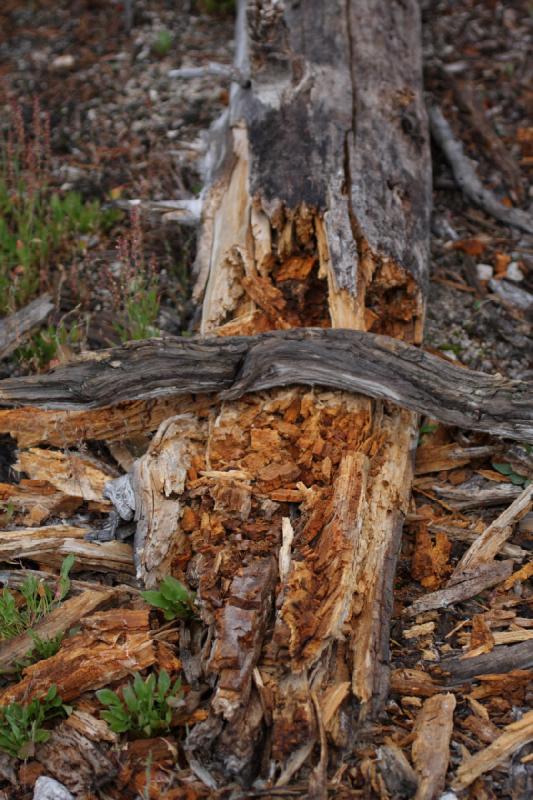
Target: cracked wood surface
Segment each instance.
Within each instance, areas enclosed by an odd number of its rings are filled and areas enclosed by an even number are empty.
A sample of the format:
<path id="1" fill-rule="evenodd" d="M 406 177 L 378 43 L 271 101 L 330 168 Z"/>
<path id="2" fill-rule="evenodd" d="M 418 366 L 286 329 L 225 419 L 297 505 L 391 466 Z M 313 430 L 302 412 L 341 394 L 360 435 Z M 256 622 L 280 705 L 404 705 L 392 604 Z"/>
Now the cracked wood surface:
<path id="1" fill-rule="evenodd" d="M 400 3 L 372 0 L 296 4 L 241 0 L 237 23 L 236 66 L 248 79 L 232 86 L 228 113 L 212 128 L 205 166 L 206 184 L 196 268 L 196 297 L 202 301 L 201 340 L 145 342 L 83 358 L 44 377 L 0 384 L 0 428 L 21 435 L 19 446 L 105 436 L 117 443 L 162 424 L 142 456 L 135 460 L 125 444 L 120 457 L 130 475 L 119 477 L 132 497 L 122 512 L 137 524 L 133 554 L 138 575 L 149 587 L 169 573 L 187 582 L 196 593 L 201 624 L 180 631 L 180 660 L 190 690 L 204 698 L 206 715 L 190 727 L 184 749 L 192 763 L 220 787 L 235 780 L 247 787 L 257 776 L 275 788 L 309 780 L 309 796 L 324 796 L 327 771 L 353 750 L 363 724 L 381 708 L 389 686 L 389 632 L 394 574 L 411 487 L 419 411 L 427 401 L 426 365 L 446 390 L 445 365 L 412 346 L 421 343 L 428 259 L 431 176 L 427 127 L 422 96 L 419 8 L 415 0 Z M 55 657 L 28 669 L 22 682 L 0 696 L 1 703 L 49 685 L 52 672 L 64 697 L 108 682 L 159 660 L 147 623 L 129 625 L 103 613 L 82 622 L 83 635 L 68 640 Z M 88 567 L 114 555 L 114 569 L 132 568 L 132 550 L 119 543 L 95 544 L 70 537 L 68 545 Z M 26 554 L 50 560 L 61 537 L 25 533 Z M 509 386 L 499 385 L 489 404 L 495 414 Z M 479 408 L 465 401 L 459 409 L 476 422 Z M 446 405 L 456 414 L 458 398 L 448 392 Z M 120 652 L 107 644 L 120 630 Z M 406 396 L 411 410 L 398 407 Z"/>
<path id="2" fill-rule="evenodd" d="M 362 353 L 348 355 L 340 369 L 329 345 L 356 341 L 365 348 L 365 333 L 393 337 L 377 340 L 387 349 L 381 375 L 390 372 L 391 352 L 421 341 L 428 257 L 431 176 L 426 117 L 423 109 L 418 6 L 415 0 L 282 4 L 267 1 L 239 3 L 235 66 L 248 80 L 232 86 L 228 113 L 213 127 L 205 168 L 207 181 L 196 267 L 196 298 L 203 299 L 201 333 L 219 338 L 188 342 L 188 364 L 161 366 L 142 375 L 144 392 L 177 391 L 177 381 L 194 381 L 201 394 L 230 388 L 230 392 L 164 423 L 147 455 L 131 467 L 136 519 L 143 535 L 137 538 L 138 572 L 149 585 L 169 571 L 196 589 L 207 639 L 182 641 L 180 653 L 191 686 L 207 684 L 212 688 L 208 717 L 191 729 L 185 748 L 220 785 L 234 778 L 246 786 L 258 774 L 278 787 L 309 778 L 315 794 L 328 766 L 351 750 L 360 725 L 379 708 L 388 689 L 389 632 L 393 577 L 410 490 L 417 431 L 417 414 L 367 397 L 375 392 L 372 346 L 358 385 L 342 383 L 347 370 L 360 368 Z M 112 403 L 129 376 L 115 356 Z M 316 388 L 284 387 L 299 382 L 305 370 Z M 334 361 L 335 382 L 325 379 L 326 365 Z M 224 362 L 210 360 L 218 348 L 225 348 Z M 176 343 L 160 343 L 168 358 Z M 172 490 L 172 475 L 179 475 L 180 489 Z M 426 356 L 412 348 L 413 364 Z M 292 331 L 312 327 L 322 331 Z"/>
<path id="3" fill-rule="evenodd" d="M 533 442 L 533 384 L 464 369 L 396 339 L 355 330 L 298 329 L 247 336 L 152 340 L 91 354 L 46 374 L 0 381 L 0 405 L 70 410 L 79 413 L 95 407 L 172 395 L 218 392 L 226 399 L 236 399 L 247 392 L 294 384 L 322 386 L 366 394 L 433 417 L 448 424 Z M 0 411 L 0 429 L 16 429 L 16 412 Z M 20 411 L 24 423 L 25 408 Z"/>

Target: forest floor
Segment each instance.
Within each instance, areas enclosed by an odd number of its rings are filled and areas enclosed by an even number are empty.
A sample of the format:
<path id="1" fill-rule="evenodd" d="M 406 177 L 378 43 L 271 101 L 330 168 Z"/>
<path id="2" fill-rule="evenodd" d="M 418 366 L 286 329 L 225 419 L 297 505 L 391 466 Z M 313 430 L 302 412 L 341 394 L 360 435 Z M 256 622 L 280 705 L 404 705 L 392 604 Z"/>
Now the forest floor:
<path id="1" fill-rule="evenodd" d="M 4 0 L 0 9 L 0 192 L 0 241 L 0 314 L 5 318 L 45 292 L 52 300 L 47 318 L 0 361 L 0 378 L 31 373 L 68 361 L 79 353 L 161 333 L 192 335 L 198 322 L 191 294 L 196 228 L 176 223 L 176 214 L 156 202 L 194 200 L 203 188 L 199 166 L 203 133 L 228 104 L 228 85 L 214 77 L 179 80 L 169 76 L 170 69 L 233 61 L 233 15 L 214 0 L 135 0 L 132 30 L 126 31 L 124 6 L 115 0 Z M 384 714 L 330 777 L 330 797 L 410 797 L 415 790 L 410 779 L 411 747 L 426 699 L 450 691 L 455 703 L 446 786 L 456 785 L 458 797 L 523 800 L 533 795 L 533 733 L 502 760 L 462 787 L 456 772 L 469 756 L 484 751 L 530 708 L 533 696 L 532 513 L 518 518 L 501 552 L 518 571 L 458 602 L 406 616 L 406 607 L 444 586 L 471 541 L 526 489 L 533 474 L 532 448 L 484 435 L 449 428 L 427 419 L 422 422 L 413 497 L 397 570 L 392 628 L 392 688 Z M 205 717 L 205 691 L 187 691 L 174 710 L 172 735 L 157 739 L 157 726 L 131 732 L 104 724 L 94 689 L 122 686 L 128 674 L 158 666 L 176 678 L 180 673 L 178 633 L 139 597 L 128 543 L 108 543 L 111 562 L 81 548 L 72 569 L 68 614 L 74 630 L 56 654 L 32 667 L 6 670 L 13 634 L 24 637 L 24 627 L 8 631 L 5 591 L 0 606 L 0 705 L 17 704 L 52 685 L 75 711 L 45 742 L 18 740 L 0 711 L 0 798 L 31 798 L 38 777 L 51 774 L 77 797 L 150 798 L 253 797 L 237 786 L 213 789 L 211 776 L 182 747 L 186 730 Z M 427 104 L 439 104 L 472 160 L 483 183 L 506 205 L 533 211 L 532 47 L 533 17 L 529 2 L 425 0 L 423 10 Z M 434 145 L 434 197 L 431 280 L 424 347 L 466 367 L 532 381 L 533 237 L 500 223 L 473 206 L 458 189 L 445 158 Z M 17 587 L 16 567 L 56 574 L 69 551 L 60 538 L 80 543 L 87 529 L 104 530 L 112 507 L 102 494 L 105 482 L 125 472 L 146 450 L 162 416 L 155 414 L 122 443 L 118 437 L 95 436 L 67 446 L 15 432 L 0 418 L 0 579 Z M 407 758 L 400 789 L 385 764 L 384 747 Z M 474 680 L 457 660 L 447 675 L 442 661 L 465 655 L 482 659 Z M 35 546 L 36 531 L 45 531 L 54 546 Z M 297 782 L 284 793 L 306 797 L 306 786 Z M 11 595 L 20 609 L 26 601 L 16 590 Z M 45 632 L 66 633 L 66 622 Z"/>

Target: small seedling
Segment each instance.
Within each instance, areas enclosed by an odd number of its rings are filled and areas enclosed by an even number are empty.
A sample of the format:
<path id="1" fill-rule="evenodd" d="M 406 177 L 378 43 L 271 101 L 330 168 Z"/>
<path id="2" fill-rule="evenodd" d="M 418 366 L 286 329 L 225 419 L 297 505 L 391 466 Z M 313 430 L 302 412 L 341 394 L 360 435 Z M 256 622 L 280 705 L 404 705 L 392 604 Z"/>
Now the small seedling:
<path id="1" fill-rule="evenodd" d="M 167 55 L 171 48 L 173 43 L 173 37 L 171 32 L 167 29 L 162 29 L 158 34 L 152 46 L 153 51 L 159 56 L 163 57 Z"/>
<path id="2" fill-rule="evenodd" d="M 0 525 L 5 526 L 10 525 L 13 520 L 15 516 L 15 507 L 13 501 L 7 501 L 9 502 L 0 504 Z"/>
<path id="3" fill-rule="evenodd" d="M 42 727 L 44 723 L 61 716 L 71 713 L 71 708 L 63 703 L 56 686 L 52 685 L 45 696 L 41 698 L 35 698 L 28 704 L 24 705 L 13 703 L 0 708 L 0 749 L 14 757 L 25 760 L 33 755 L 36 744 L 46 742 L 50 736 L 50 731 Z"/>
<path id="4" fill-rule="evenodd" d="M 433 433 L 439 428 L 438 424 L 426 423 L 421 426 L 419 430 L 419 434 L 417 446 L 420 446 L 424 441 L 424 437 Z"/>
<path id="5" fill-rule="evenodd" d="M 181 680 L 177 679 L 172 686 L 167 670 L 162 669 L 157 679 L 153 672 L 144 681 L 139 673 L 135 673 L 133 682 L 123 687 L 121 691 L 122 698 L 110 689 L 102 689 L 95 694 L 102 705 L 106 706 L 107 710 L 101 712 L 101 716 L 110 726 L 115 733 L 131 733 L 148 738 L 171 728 L 174 708 L 178 705 L 182 695 Z"/>
<path id="6" fill-rule="evenodd" d="M 439 349 L 443 352 L 452 352 L 454 355 L 459 356 L 461 355 L 463 349 L 461 345 L 457 343 L 445 343 L 440 345 Z"/>
<path id="7" fill-rule="evenodd" d="M 82 331 L 78 324 L 74 323 L 68 328 L 62 323 L 56 327 L 50 326 L 35 334 L 28 343 L 18 348 L 15 352 L 15 357 L 18 362 L 36 370 L 42 369 L 48 366 L 57 355 L 60 348 L 65 346 L 70 347 L 76 346 L 81 341 Z"/>
<path id="8" fill-rule="evenodd" d="M 166 620 L 171 620 L 177 618 L 189 618 L 194 616 L 194 594 L 189 591 L 180 581 L 171 576 L 167 576 L 161 583 L 158 590 L 150 590 L 141 592 L 141 595 L 145 601 L 163 611 L 164 616 Z"/>
<path id="9" fill-rule="evenodd" d="M 28 576 L 21 585 L 20 592 L 23 602 L 19 603 L 10 588 L 4 588 L 0 595 L 0 640 L 10 639 L 30 629 L 41 619 L 52 610 L 59 606 L 70 590 L 70 580 L 68 576 L 74 562 L 74 556 L 70 555 L 65 558 L 62 564 L 60 573 L 54 589 L 32 575 Z"/>

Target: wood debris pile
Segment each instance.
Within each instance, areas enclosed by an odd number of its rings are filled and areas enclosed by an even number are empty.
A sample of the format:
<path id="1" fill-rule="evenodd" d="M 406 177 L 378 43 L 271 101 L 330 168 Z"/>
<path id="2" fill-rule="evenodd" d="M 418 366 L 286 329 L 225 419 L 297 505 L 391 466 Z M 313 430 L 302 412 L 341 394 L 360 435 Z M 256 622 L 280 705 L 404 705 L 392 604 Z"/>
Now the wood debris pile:
<path id="1" fill-rule="evenodd" d="M 227 119 L 212 131 L 198 249 L 196 296 L 202 305 L 201 340 L 142 342 L 84 357 L 46 375 L 0 383 L 0 431 L 10 451 L 0 486 L 3 602 L 16 619 L 32 586 L 49 611 L 1 642 L 0 731 L 14 709 L 61 698 L 61 708 L 38 736 L 0 759 L 0 793 L 23 799 L 42 778 L 53 778 L 76 798 L 177 800 L 181 798 L 310 797 L 438 798 L 445 787 L 470 798 L 527 797 L 532 781 L 533 712 L 529 711 L 533 670 L 532 575 L 532 474 L 530 385 L 453 368 L 420 350 L 426 301 L 431 193 L 429 140 L 422 93 L 418 3 L 339 4 L 337 15 L 316 1 L 311 16 L 303 4 L 243 3 L 237 29 L 238 74 L 251 74 L 232 89 Z M 323 344 L 325 338 L 358 357 L 359 384 Z M 404 374 L 432 377 L 415 384 L 426 405 L 404 402 L 407 379 Z M 416 415 L 438 401 L 446 396 L 445 425 Z M 473 397 L 462 399 L 446 377 L 461 374 Z M 344 382 L 325 381 L 327 357 Z M 74 556 L 71 579 L 65 575 L 65 557 Z M 53 650 L 36 659 L 34 651 L 53 644 Z M 255 375 L 253 355 L 265 358 Z M 304 381 L 302 361 L 314 376 Z"/>

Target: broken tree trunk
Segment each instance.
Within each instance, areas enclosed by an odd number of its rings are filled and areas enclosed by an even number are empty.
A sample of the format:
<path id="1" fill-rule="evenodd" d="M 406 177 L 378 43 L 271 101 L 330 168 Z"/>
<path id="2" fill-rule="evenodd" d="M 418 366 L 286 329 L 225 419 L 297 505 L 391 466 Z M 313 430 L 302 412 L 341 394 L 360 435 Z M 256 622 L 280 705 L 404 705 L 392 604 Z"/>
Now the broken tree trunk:
<path id="1" fill-rule="evenodd" d="M 212 688 L 209 717 L 192 729 L 186 745 L 197 763 L 219 781 L 263 779 L 283 787 L 303 767 L 313 767 L 313 797 L 322 791 L 326 765 L 353 748 L 357 726 L 379 707 L 388 689 L 388 645 L 394 571 L 410 489 L 417 424 L 416 414 L 361 396 L 330 390 L 283 388 L 201 406 L 164 423 L 145 456 L 134 465 L 132 479 L 138 524 L 136 542 L 141 574 L 150 586 L 169 570 L 196 587 L 201 616 L 209 631 L 204 640 L 181 641 L 181 656 L 187 681 Z M 347 328 L 385 334 L 415 345 L 421 341 L 427 268 L 430 173 L 427 127 L 422 100 L 418 3 L 369 0 L 283 4 L 265 1 L 241 3 L 237 23 L 237 70 L 245 79 L 233 85 L 227 116 L 216 125 L 209 154 L 202 230 L 198 247 L 197 298 L 203 297 L 202 334 L 246 335 L 305 326 Z"/>

